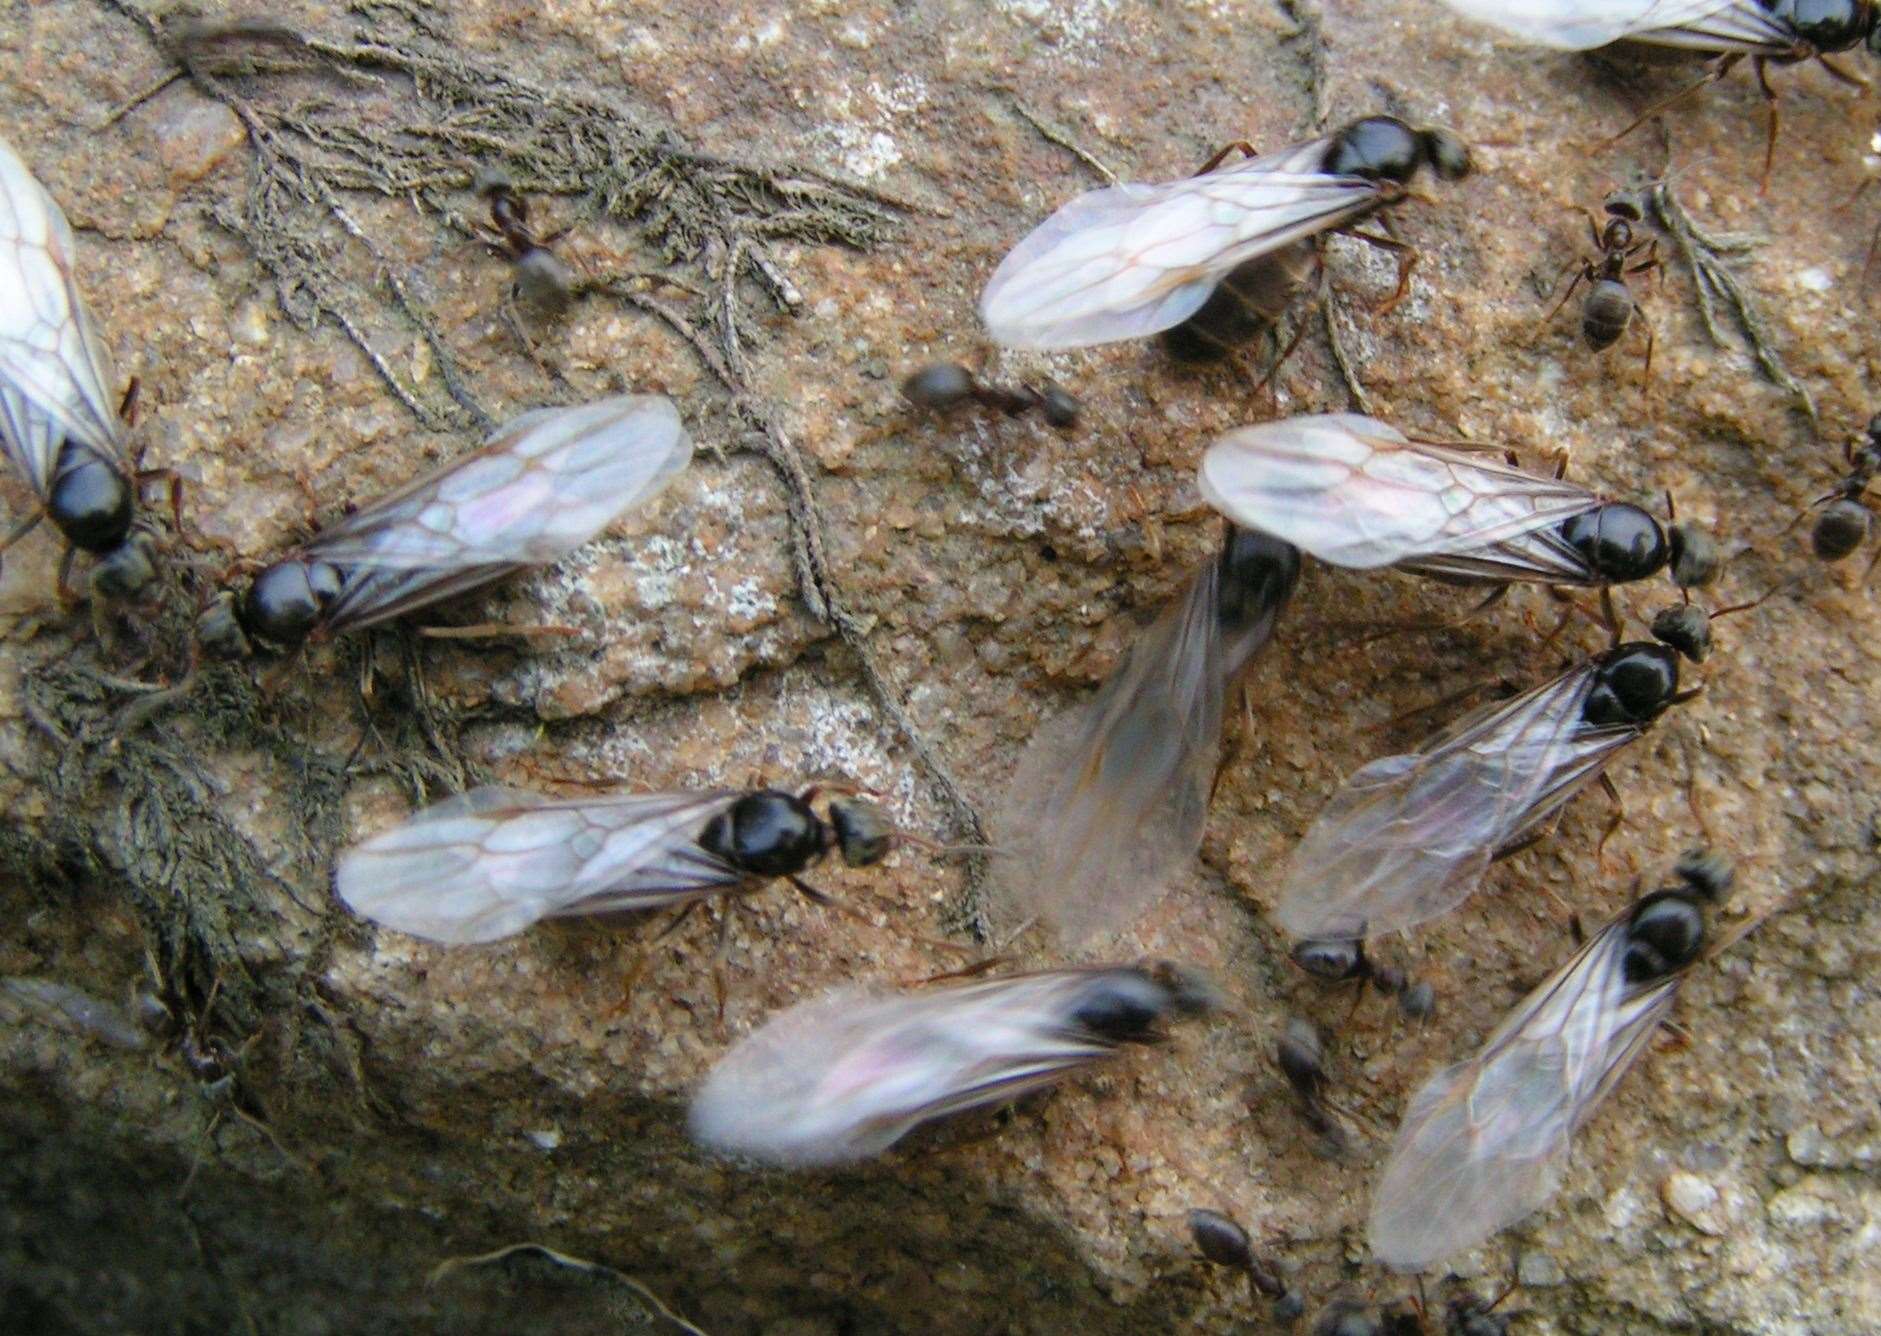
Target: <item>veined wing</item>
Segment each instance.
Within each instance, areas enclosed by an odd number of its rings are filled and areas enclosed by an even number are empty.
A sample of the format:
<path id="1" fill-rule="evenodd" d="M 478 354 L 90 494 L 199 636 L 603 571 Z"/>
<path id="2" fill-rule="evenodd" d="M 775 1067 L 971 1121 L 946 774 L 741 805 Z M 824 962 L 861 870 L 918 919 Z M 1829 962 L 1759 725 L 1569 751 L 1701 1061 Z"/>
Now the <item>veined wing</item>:
<path id="1" fill-rule="evenodd" d="M 557 799 L 499 787 L 484 787 L 435 805 L 399 825 L 353 847 L 340 856 L 334 874 L 336 894 L 357 914 L 414 936 L 447 943 L 482 943 L 514 935 L 542 918 L 656 908 L 697 898 L 744 882 L 744 873 L 696 844 L 705 823 L 742 796 L 733 790 Z"/>
<path id="2" fill-rule="evenodd" d="M 1565 583 L 1585 583 L 1591 575 L 1584 560 L 1555 533 L 1562 521 L 1599 503 L 1599 498 L 1582 487 L 1512 468 L 1491 455 L 1408 438 L 1386 423 L 1360 414 L 1302 416 L 1229 431 L 1206 451 L 1198 472 L 1203 498 L 1236 523 L 1272 534 L 1331 564 L 1366 570 L 1391 565 L 1474 578 L 1534 579 Z"/>
<path id="3" fill-rule="evenodd" d="M 1132 647 L 1125 660 L 1091 699 L 1042 726 L 1019 763 L 995 823 L 995 873 L 1003 914 L 1015 923 L 1033 915 L 1053 925 L 1068 942 L 1122 928 L 1155 901 L 1200 845 L 1219 751 L 1224 705 L 1230 684 L 1269 639 L 1285 593 L 1230 634 L 1223 629 L 1221 559 L 1213 560 Z"/>
<path id="4" fill-rule="evenodd" d="M 49 497 L 59 454 L 64 439 L 55 418 L 35 406 L 34 402 L 4 382 L 0 382 L 0 445 L 15 468 L 44 502 Z"/>
<path id="5" fill-rule="evenodd" d="M 692 447 L 672 402 L 664 397 L 629 395 L 574 406 L 537 409 L 512 420 L 471 455 L 452 462 L 345 517 L 306 544 L 298 555 L 348 568 L 433 569 L 553 563 L 593 538 L 615 518 L 656 495 L 690 460 Z"/>
<path id="6" fill-rule="evenodd" d="M 1073 1024 L 1074 1009 L 1101 970 L 1065 970 L 904 995 L 882 995 L 846 988 L 783 1012 L 734 1048 L 712 1071 L 693 1102 L 689 1124 L 695 1140 L 721 1151 L 796 1166 L 831 1164 L 877 1155 L 921 1122 L 964 1109 L 1008 1101 L 1114 1052 L 1115 1046 Z"/>
<path id="7" fill-rule="evenodd" d="M 1323 810 L 1290 859 L 1274 918 L 1288 932 L 1300 938 L 1353 939 L 1407 927 L 1447 912 L 1471 893 L 1497 853 L 1563 805 L 1625 745 L 1641 735 L 1634 726 L 1588 727 L 1581 715 L 1599 661 L 1590 661 L 1519 697 L 1476 712 L 1409 753 L 1377 759 L 1356 771 Z"/>
<path id="8" fill-rule="evenodd" d="M 1359 217 L 1380 198 L 1380 186 L 1363 178 L 1330 175 L 1321 170 L 1330 141 L 1322 137 L 1203 175 L 1159 185 L 1124 184 L 1082 194 L 1062 207 L 1006 255 L 981 298 L 981 315 L 993 340 L 1012 347 L 1067 348 L 1145 336 L 1178 324 L 1202 305 L 1219 280 L 1241 263 Z"/>
<path id="9" fill-rule="evenodd" d="M 1562 49 L 1589 49 L 1624 40 L 1716 52 L 1779 53 L 1791 49 L 1796 38 L 1754 0 L 1442 0 L 1450 8 L 1466 18 L 1495 27 L 1530 42 Z"/>
<path id="10" fill-rule="evenodd" d="M 1419 1270 L 1480 1243 L 1541 1205 L 1556 1188 L 1573 1133 L 1635 1060 L 1675 997 L 1682 974 L 1641 985 L 1627 983 L 1623 962 L 1628 943 L 1630 906 L 1516 1008 L 1474 1058 L 1439 1073 L 1413 1096 L 1373 1200 L 1369 1241 L 1378 1259 L 1400 1270 Z"/>
<path id="11" fill-rule="evenodd" d="M 0 384 L 12 399 L 0 421 L 9 455 L 42 496 L 47 492 L 61 439 L 67 436 L 115 459 L 121 458 L 122 428 L 113 391 L 116 378 L 77 285 L 74 238 L 62 211 L 10 146 L 0 141 Z M 31 409 L 48 421 L 33 421 Z"/>

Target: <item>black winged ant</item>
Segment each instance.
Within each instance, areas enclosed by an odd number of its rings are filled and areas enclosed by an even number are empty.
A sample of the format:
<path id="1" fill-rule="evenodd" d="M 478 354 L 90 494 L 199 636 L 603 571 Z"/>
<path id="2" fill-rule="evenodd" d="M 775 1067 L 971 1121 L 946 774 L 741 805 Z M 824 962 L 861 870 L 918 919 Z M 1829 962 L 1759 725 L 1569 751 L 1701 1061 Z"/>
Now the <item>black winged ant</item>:
<path id="1" fill-rule="evenodd" d="M 1068 430 L 1076 426 L 1082 410 L 1079 401 L 1055 381 L 1047 380 L 1039 389 L 1027 384 L 1014 388 L 984 382 L 959 363 L 934 363 L 924 366 L 904 380 L 901 393 L 908 402 L 921 408 L 944 412 L 970 400 L 1014 418 L 1036 409 L 1044 420 L 1055 429 Z"/>
<path id="2" fill-rule="evenodd" d="M 1599 259 L 1583 258 L 1578 261 L 1580 269 L 1545 320 L 1551 322 L 1583 282 L 1589 286 L 1581 308 L 1581 329 L 1587 345 L 1598 353 L 1616 344 L 1636 318 L 1645 335 L 1644 376 L 1649 376 L 1655 341 L 1654 331 L 1627 282 L 1628 276 L 1662 270 L 1654 237 L 1635 241 L 1633 228 L 1644 219 L 1637 202 L 1622 193 L 1608 197 L 1604 205 L 1607 218 L 1604 226 L 1589 212 L 1586 217 Z M 1572 262 L 1561 271 L 1564 277 L 1576 262 Z"/>
<path id="3" fill-rule="evenodd" d="M 981 316 L 995 341 L 1011 347 L 1066 348 L 1137 338 L 1181 328 L 1170 349 L 1179 357 L 1212 357 L 1264 328 L 1311 274 L 1318 257 L 1307 244 L 1320 233 L 1338 231 L 1391 251 L 1398 260 L 1398 285 L 1379 309 L 1386 312 L 1405 297 L 1417 253 L 1396 238 L 1362 230 L 1359 225 L 1411 197 L 1410 182 L 1427 166 L 1445 180 L 1459 180 L 1472 170 L 1466 145 L 1446 129 L 1417 128 L 1389 115 L 1356 119 L 1333 133 L 1260 155 L 1247 143 L 1231 143 L 1189 178 L 1153 186 L 1117 185 L 1077 197 L 1040 224 L 1005 257 L 981 297 Z M 1247 161 L 1222 166 L 1238 150 Z"/>
<path id="4" fill-rule="evenodd" d="M 529 227 L 527 201 L 516 191 L 510 178 L 498 168 L 486 167 L 479 170 L 472 184 L 473 193 L 488 202 L 494 240 L 486 239 L 491 246 L 512 262 L 515 294 L 546 315 L 559 315 L 567 309 L 579 285 L 575 272 Z"/>

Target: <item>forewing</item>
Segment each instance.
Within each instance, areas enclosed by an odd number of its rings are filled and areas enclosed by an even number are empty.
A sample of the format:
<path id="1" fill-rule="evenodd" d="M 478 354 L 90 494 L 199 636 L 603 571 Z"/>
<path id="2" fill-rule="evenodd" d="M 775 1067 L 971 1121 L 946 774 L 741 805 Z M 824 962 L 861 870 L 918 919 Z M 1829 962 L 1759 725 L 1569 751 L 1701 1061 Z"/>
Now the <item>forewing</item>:
<path id="1" fill-rule="evenodd" d="M 13 425 L 22 416 L 18 405 L 8 405 L 0 428 L 8 431 L 8 452 L 42 496 L 47 492 L 59 437 L 69 436 L 115 459 L 121 456 L 122 429 L 113 392 L 116 378 L 77 286 L 74 237 L 61 210 L 10 146 L 0 141 L 0 386 L 57 425 L 49 434 L 13 436 Z"/>
<path id="2" fill-rule="evenodd" d="M 1067 348 L 1145 336 L 1176 325 L 1199 308 L 1220 279 L 1239 264 L 1346 222 L 1378 201 L 1379 188 L 1371 181 L 1321 172 L 1328 141 L 1320 138 L 1204 175 L 1160 185 L 1124 184 L 1086 193 L 1067 203 L 1017 245 L 1000 264 L 981 298 L 981 314 L 993 340 L 1012 347 Z"/>
<path id="3" fill-rule="evenodd" d="M 1270 533 L 1333 565 L 1364 569 L 1454 558 L 1507 570 L 1503 577 L 1572 581 L 1587 571 L 1572 550 L 1549 536 L 1562 520 L 1599 502 L 1586 488 L 1513 469 L 1488 454 L 1409 439 L 1386 423 L 1359 414 L 1304 416 L 1237 429 L 1221 437 L 1205 454 L 1197 478 L 1204 499 L 1236 523 Z"/>
<path id="4" fill-rule="evenodd" d="M 1517 1007 L 1474 1058 L 1434 1076 L 1412 1099 L 1375 1195 L 1370 1223 L 1370 1244 L 1378 1259 L 1400 1270 L 1419 1270 L 1476 1245 L 1540 1206 L 1556 1188 L 1574 1131 L 1635 1059 L 1677 993 L 1678 976 L 1640 987 L 1626 983 L 1623 967 L 1628 914 L 1621 914 Z"/>
<path id="5" fill-rule="evenodd" d="M 1764 13 L 1754 0 L 1442 0 L 1451 9 L 1466 18 L 1495 27 L 1532 43 L 1564 49 L 1589 49 L 1625 39 L 1712 51 L 1784 51 L 1791 43 L 1782 28 Z"/>
<path id="6" fill-rule="evenodd" d="M 741 883 L 740 871 L 696 844 L 704 824 L 740 796 L 729 790 L 559 799 L 490 786 L 426 808 L 404 823 L 358 844 L 340 856 L 333 875 L 337 895 L 355 914 L 415 936 L 452 944 L 489 942 L 518 933 L 542 918 L 651 908 L 678 903 Z"/>
<path id="7" fill-rule="evenodd" d="M 1041 727 L 1021 759 L 994 822 L 996 914 L 1014 925 L 1034 916 L 1054 926 L 1068 943 L 1124 928 L 1154 902 L 1195 853 L 1201 841 L 1219 750 L 1224 702 L 1231 681 L 1267 641 L 1274 621 L 1269 617 L 1252 633 L 1225 640 L 1217 612 L 1221 565 L 1213 560 L 1139 638 L 1118 668 L 1092 698 Z"/>
<path id="8" fill-rule="evenodd" d="M 1354 939 L 1411 926 L 1446 912 L 1471 894 L 1496 853 L 1560 807 L 1624 745 L 1640 735 L 1636 728 L 1588 728 L 1580 716 L 1594 674 L 1591 662 L 1510 701 L 1477 713 L 1423 744 L 1417 752 L 1378 759 L 1356 771 L 1323 810 L 1290 859 L 1274 918 L 1286 931 L 1300 938 Z"/>
<path id="9" fill-rule="evenodd" d="M 309 542 L 298 555 L 350 568 L 446 571 L 470 567 L 534 565 L 556 562 L 594 537 L 614 519 L 655 496 L 688 463 L 693 449 L 671 401 L 660 396 L 620 396 L 584 405 L 538 409 L 518 417 L 494 434 L 480 449 L 347 516 Z"/>
<path id="10" fill-rule="evenodd" d="M 1011 1100 L 1112 1052 L 1112 1046 L 1081 1035 L 1067 1024 L 1069 1007 L 1089 985 L 1091 972 L 1072 969 L 891 997 L 846 988 L 783 1012 L 731 1050 L 714 1068 L 694 1098 L 689 1121 L 694 1139 L 717 1151 L 790 1166 L 825 1165 L 878 1154 L 920 1123 L 952 1112 Z"/>

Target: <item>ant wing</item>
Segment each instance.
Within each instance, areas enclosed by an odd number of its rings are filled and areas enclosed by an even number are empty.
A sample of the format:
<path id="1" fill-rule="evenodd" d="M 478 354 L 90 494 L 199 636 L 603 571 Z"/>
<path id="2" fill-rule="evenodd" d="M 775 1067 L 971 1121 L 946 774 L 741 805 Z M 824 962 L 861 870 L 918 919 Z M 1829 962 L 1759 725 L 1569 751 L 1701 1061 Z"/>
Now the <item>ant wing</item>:
<path id="1" fill-rule="evenodd" d="M 1636 726 L 1591 727 L 1581 717 L 1597 664 L 1591 660 L 1522 696 L 1478 710 L 1408 754 L 1384 757 L 1359 768 L 1331 800 L 1292 854 L 1273 919 L 1286 931 L 1299 938 L 1347 940 L 1408 927 L 1445 913 L 1470 895 L 1497 854 L 1542 824 L 1603 770 L 1625 745 L 1642 735 Z"/>
<path id="2" fill-rule="evenodd" d="M 348 567 L 410 569 L 492 564 L 552 564 L 591 539 L 618 516 L 656 496 L 689 461 L 693 449 L 671 401 L 660 395 L 626 395 L 575 406 L 535 409 L 504 425 L 471 455 L 457 459 L 348 515 L 304 545 L 299 555 Z"/>
<path id="3" fill-rule="evenodd" d="M 1123 927 L 1156 900 L 1201 843 L 1219 751 L 1224 706 L 1231 683 L 1266 643 L 1292 585 L 1272 585 L 1262 592 L 1273 599 L 1237 633 L 1226 634 L 1222 622 L 1222 562 L 1213 559 L 1134 644 L 1123 662 L 1092 698 L 1041 727 L 1020 760 L 994 824 L 995 874 L 1005 912 L 1015 923 L 1033 915 L 1053 924 L 1069 942 Z"/>
<path id="4" fill-rule="evenodd" d="M 1453 1254 L 1475 1246 L 1542 1205 L 1557 1187 L 1572 1135 L 1638 1056 L 1676 996 L 1682 974 L 1640 985 L 1627 982 L 1624 966 L 1631 907 L 1603 927 L 1574 957 L 1524 1000 L 1471 1059 L 1437 1074 L 1412 1097 L 1374 1197 L 1368 1232 L 1377 1259 L 1399 1270 L 1421 1270 Z"/>
<path id="5" fill-rule="evenodd" d="M 375 624 L 449 598 L 529 566 L 554 563 L 592 539 L 616 518 L 657 495 L 690 460 L 692 447 L 671 401 L 661 396 L 620 396 L 583 405 L 533 410 L 501 428 L 480 449 L 361 508 L 310 540 L 297 554 L 304 559 L 330 562 L 348 573 L 346 584 L 324 619 L 330 631 Z"/>
<path id="6" fill-rule="evenodd" d="M 64 438 L 55 419 L 37 407 L 33 401 L 4 383 L 0 383 L 0 447 L 42 501 L 48 500 Z"/>
<path id="7" fill-rule="evenodd" d="M 111 388 L 116 378 L 77 285 L 74 236 L 60 208 L 10 146 L 0 140 L 0 432 L 7 454 L 42 498 L 48 493 L 61 442 L 68 437 L 116 461 L 121 458 L 122 426 Z"/>
<path id="8" fill-rule="evenodd" d="M 1384 422 L 1354 413 L 1305 416 L 1231 430 L 1208 448 L 1197 474 L 1203 498 L 1237 524 L 1272 534 L 1333 565 L 1363 569 L 1397 565 L 1424 573 L 1586 584 L 1593 576 L 1585 560 L 1557 534 L 1559 523 L 1598 504 L 1600 498 L 1580 486 L 1513 468 L 1488 454 L 1408 438 Z"/>
<path id="9" fill-rule="evenodd" d="M 1221 279 L 1243 262 L 1336 227 L 1365 213 L 1380 198 L 1380 186 L 1363 178 L 1327 174 L 1321 169 L 1331 140 L 1322 137 L 1209 173 L 1159 185 L 1123 184 L 1085 193 L 1068 202 L 1024 239 L 1002 261 L 981 297 L 981 315 L 993 340 L 1015 348 L 1069 348 L 1145 336 L 1176 325 L 1196 311 Z"/>
<path id="10" fill-rule="evenodd" d="M 339 857 L 334 874 L 335 893 L 356 914 L 413 936 L 453 944 L 488 942 L 516 934 L 542 918 L 649 909 L 688 901 L 744 882 L 744 873 L 696 843 L 706 823 L 741 797 L 739 791 L 721 790 L 561 799 L 487 786 L 434 805 L 401 824 L 352 847 Z"/>
<path id="11" fill-rule="evenodd" d="M 1626 40 L 1712 52 L 1779 53 L 1791 49 L 1795 38 L 1755 0 L 1442 0 L 1445 5 L 1467 19 L 1495 27 L 1532 43 L 1568 50 L 1584 50 Z"/>
<path id="12" fill-rule="evenodd" d="M 817 1166 L 856 1160 L 880 1153 L 923 1121 L 968 1109 L 1006 1102 L 1114 1053 L 1116 1044 L 1077 1024 L 1077 1011 L 1111 970 L 1073 968 L 896 996 L 845 987 L 777 1015 L 720 1059 L 695 1097 L 688 1120 L 693 1138 L 714 1150 L 787 1166 Z"/>

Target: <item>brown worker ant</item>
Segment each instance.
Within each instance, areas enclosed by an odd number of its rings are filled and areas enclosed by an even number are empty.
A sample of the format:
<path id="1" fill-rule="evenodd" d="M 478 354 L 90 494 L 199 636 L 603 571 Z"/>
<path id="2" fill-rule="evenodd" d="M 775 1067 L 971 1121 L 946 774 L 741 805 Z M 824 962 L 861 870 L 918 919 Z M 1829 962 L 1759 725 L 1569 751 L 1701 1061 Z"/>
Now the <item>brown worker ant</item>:
<path id="1" fill-rule="evenodd" d="M 1638 204 L 1626 194 L 1614 194 L 1604 202 L 1605 226 L 1588 210 L 1587 215 L 1592 241 L 1600 253 L 1598 259 L 1583 257 L 1578 262 L 1581 269 L 1542 323 L 1551 322 L 1583 282 L 1589 285 L 1581 310 L 1581 329 L 1588 346 L 1598 353 L 1616 344 L 1636 317 L 1645 334 L 1644 375 L 1649 376 L 1655 340 L 1654 330 L 1627 283 L 1627 276 L 1663 269 L 1654 237 L 1635 241 L 1634 227 L 1644 219 Z M 1562 276 L 1574 268 L 1573 260 L 1562 271 Z"/>
<path id="2" fill-rule="evenodd" d="M 473 193 L 488 202 L 491 222 L 484 240 L 513 264 L 514 294 L 545 316 L 555 317 L 566 311 L 580 284 L 572 268 L 547 247 L 547 239 L 539 237 L 529 226 L 526 200 L 517 192 L 510 177 L 500 169 L 486 166 L 478 170 L 472 184 Z"/>

